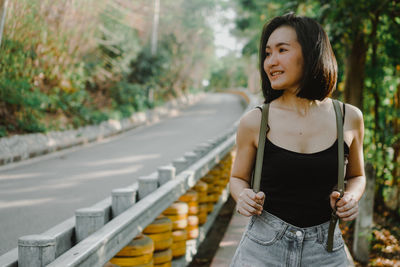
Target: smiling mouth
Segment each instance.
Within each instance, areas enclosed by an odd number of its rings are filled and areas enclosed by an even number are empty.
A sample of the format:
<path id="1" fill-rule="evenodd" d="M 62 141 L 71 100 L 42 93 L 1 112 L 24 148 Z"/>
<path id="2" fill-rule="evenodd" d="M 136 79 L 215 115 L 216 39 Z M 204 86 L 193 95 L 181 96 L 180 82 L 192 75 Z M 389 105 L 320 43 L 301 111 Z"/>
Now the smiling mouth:
<path id="1" fill-rule="evenodd" d="M 271 72 L 270 75 L 273 77 L 278 75 L 283 74 L 283 71 L 273 71 L 275 72 Z"/>

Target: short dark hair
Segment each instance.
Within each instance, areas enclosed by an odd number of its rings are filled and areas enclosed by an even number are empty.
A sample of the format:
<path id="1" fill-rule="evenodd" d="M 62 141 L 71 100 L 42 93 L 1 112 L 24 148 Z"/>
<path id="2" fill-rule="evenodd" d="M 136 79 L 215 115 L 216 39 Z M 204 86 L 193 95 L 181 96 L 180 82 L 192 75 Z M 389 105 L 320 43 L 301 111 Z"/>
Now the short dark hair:
<path id="1" fill-rule="evenodd" d="M 337 79 L 337 62 L 327 35 L 321 25 L 313 19 L 307 17 L 297 16 L 293 12 L 276 17 L 264 25 L 261 37 L 260 44 L 259 59 L 262 89 L 266 104 L 282 95 L 283 91 L 272 89 L 271 84 L 263 67 L 266 56 L 266 45 L 270 36 L 274 30 L 282 26 L 291 26 L 296 32 L 298 41 L 301 45 L 304 62 L 304 71 L 297 94 L 298 97 L 305 98 L 311 100 L 322 100 L 331 94 L 335 90 Z"/>

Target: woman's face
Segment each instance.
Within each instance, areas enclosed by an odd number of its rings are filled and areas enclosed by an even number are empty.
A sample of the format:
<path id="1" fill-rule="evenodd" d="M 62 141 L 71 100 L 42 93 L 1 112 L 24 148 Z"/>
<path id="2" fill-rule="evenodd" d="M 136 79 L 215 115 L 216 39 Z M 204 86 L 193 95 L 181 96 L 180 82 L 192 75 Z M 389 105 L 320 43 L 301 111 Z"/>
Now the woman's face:
<path id="1" fill-rule="evenodd" d="M 273 31 L 271 34 L 266 45 L 266 57 L 264 63 L 264 70 L 266 73 L 273 89 L 279 90 L 283 89 L 292 91 L 294 94 L 299 87 L 303 72 L 303 66 L 304 62 L 303 58 L 301 45 L 297 40 L 297 35 L 294 29 L 289 26 L 282 26 Z"/>

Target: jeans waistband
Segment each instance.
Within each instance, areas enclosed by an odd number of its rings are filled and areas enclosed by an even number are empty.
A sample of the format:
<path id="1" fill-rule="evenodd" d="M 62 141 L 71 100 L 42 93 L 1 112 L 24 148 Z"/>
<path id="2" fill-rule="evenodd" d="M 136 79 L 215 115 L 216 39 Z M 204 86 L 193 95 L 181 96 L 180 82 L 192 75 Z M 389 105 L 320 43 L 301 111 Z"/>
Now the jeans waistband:
<path id="1" fill-rule="evenodd" d="M 263 210 L 261 215 L 257 215 L 253 216 L 258 218 L 268 225 L 276 229 L 277 230 L 282 231 L 280 235 L 285 235 L 293 238 L 297 238 L 301 237 L 306 240 L 309 239 L 317 239 L 321 241 L 323 239 L 323 235 L 326 235 L 328 231 L 330 222 L 328 221 L 319 225 L 303 228 L 292 225 L 286 222 L 272 214 L 267 212 L 268 211 Z"/>

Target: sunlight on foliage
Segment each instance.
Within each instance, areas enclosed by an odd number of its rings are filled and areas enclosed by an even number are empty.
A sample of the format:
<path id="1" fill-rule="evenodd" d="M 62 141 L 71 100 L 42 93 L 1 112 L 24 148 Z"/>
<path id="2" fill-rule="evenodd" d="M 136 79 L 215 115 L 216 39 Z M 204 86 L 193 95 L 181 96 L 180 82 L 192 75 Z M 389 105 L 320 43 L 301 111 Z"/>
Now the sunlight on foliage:
<path id="1" fill-rule="evenodd" d="M 80 1 L 21 0 L 9 2 L 0 53 L 0 137 L 10 134 L 66 129 L 89 124 L 96 124 L 109 118 L 121 118 L 129 116 L 135 111 L 147 109 L 201 86 L 201 82 L 207 71 L 209 61 L 213 56 L 212 30 L 206 22 L 207 16 L 211 16 L 215 5 L 214 1 L 183 0 L 162 2 L 158 37 L 159 41 L 157 55 L 149 55 L 150 38 L 153 20 L 153 1 L 139 0 L 96 0 Z"/>

